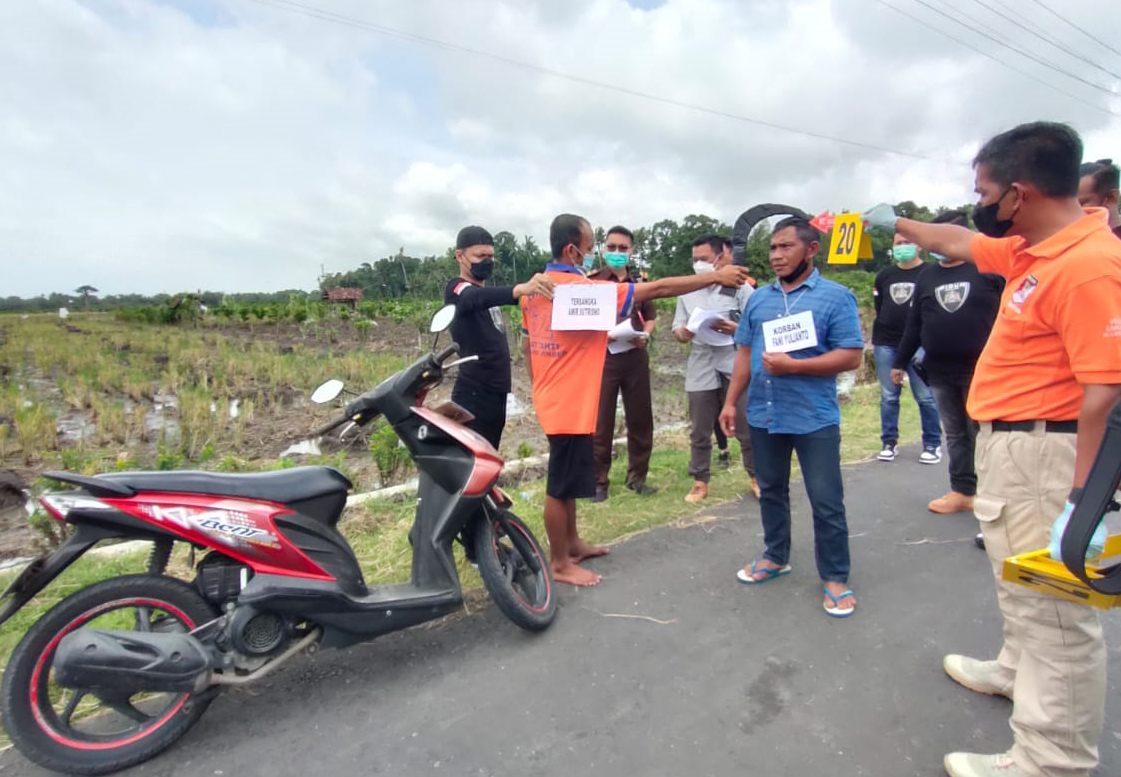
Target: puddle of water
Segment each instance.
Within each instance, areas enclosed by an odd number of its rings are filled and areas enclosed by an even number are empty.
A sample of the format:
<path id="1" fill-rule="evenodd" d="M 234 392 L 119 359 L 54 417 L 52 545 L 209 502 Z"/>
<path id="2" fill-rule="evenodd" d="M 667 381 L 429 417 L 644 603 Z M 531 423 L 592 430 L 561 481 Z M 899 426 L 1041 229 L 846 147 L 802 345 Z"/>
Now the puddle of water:
<path id="1" fill-rule="evenodd" d="M 177 419 L 168 417 L 168 410 L 177 410 L 178 406 L 177 396 L 161 392 L 154 395 L 152 408 L 145 413 L 144 422 L 146 433 L 152 436 L 157 436 L 162 431 L 174 435 L 179 433 L 179 425 Z"/>
<path id="2" fill-rule="evenodd" d="M 69 443 L 78 443 L 93 437 L 96 432 L 96 426 L 93 421 L 91 412 L 84 411 L 69 411 L 58 417 L 56 424 L 56 431 L 59 441 Z"/>
<path id="3" fill-rule="evenodd" d="M 313 440 L 303 440 L 290 446 L 280 454 L 281 458 L 297 455 L 311 455 L 316 456 L 321 455 L 321 451 L 317 442 Z"/>

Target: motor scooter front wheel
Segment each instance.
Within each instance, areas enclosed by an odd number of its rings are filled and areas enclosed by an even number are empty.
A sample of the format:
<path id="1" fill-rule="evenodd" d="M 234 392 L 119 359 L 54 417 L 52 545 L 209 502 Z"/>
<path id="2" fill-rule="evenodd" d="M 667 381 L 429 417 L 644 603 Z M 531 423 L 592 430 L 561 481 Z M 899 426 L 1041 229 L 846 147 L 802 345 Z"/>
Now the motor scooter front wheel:
<path id="1" fill-rule="evenodd" d="M 478 521 L 474 535 L 475 559 L 484 584 L 498 608 L 512 621 L 520 627 L 530 631 L 541 631 L 551 624 L 556 614 L 555 587 L 547 557 L 533 534 L 520 519 L 508 511 L 503 511 L 504 526 L 497 516 L 486 514 Z M 532 552 L 536 564 L 528 564 L 521 547 Z M 513 538 L 507 533 L 507 526 L 510 533 L 517 532 L 518 536 Z"/>
<path id="2" fill-rule="evenodd" d="M 33 625 L 12 653 L 0 690 L 0 705 L 4 726 L 17 750 L 44 768 L 69 774 L 102 775 L 145 761 L 171 745 L 191 727 L 212 700 L 212 694 L 170 693 L 108 694 L 64 688 L 55 683 L 54 662 L 56 648 L 63 637 L 81 627 L 177 633 L 187 633 L 217 616 L 211 607 L 187 583 L 167 577 L 151 575 L 131 575 L 101 581 L 79 591 L 58 603 Z"/>

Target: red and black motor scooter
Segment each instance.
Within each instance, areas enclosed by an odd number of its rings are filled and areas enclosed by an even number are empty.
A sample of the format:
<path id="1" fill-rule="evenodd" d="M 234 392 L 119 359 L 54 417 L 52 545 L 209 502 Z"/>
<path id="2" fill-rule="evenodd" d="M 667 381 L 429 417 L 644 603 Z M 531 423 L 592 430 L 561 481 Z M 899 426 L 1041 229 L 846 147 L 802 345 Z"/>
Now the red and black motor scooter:
<path id="1" fill-rule="evenodd" d="M 383 415 L 412 455 L 419 475 L 410 582 L 368 588 L 351 547 L 336 528 L 352 483 L 333 467 L 311 466 L 257 474 L 221 474 L 185 471 L 104 474 L 92 477 L 57 472 L 46 475 L 75 489 L 43 496 L 40 503 L 75 531 L 60 548 L 28 565 L 0 598 L 0 624 L 7 620 L 97 541 L 149 539 L 154 544 L 146 573 L 101 580 L 61 600 L 32 626 L 12 654 L 0 691 L 4 727 L 20 752 L 43 767 L 69 773 L 102 774 L 152 758 L 185 733 L 223 687 L 254 682 L 303 650 L 346 646 L 439 617 L 460 608 L 463 599 L 452 547 L 457 539 L 467 544 L 489 593 L 503 613 L 525 630 L 543 630 L 555 619 L 556 599 L 547 557 L 533 534 L 510 510 L 511 500 L 495 485 L 504 464 L 491 444 L 456 420 L 470 417 L 458 406 L 423 407 L 423 398 L 441 379 L 457 349 L 454 344 L 436 356 L 431 352 L 348 404 L 344 414 L 316 432 L 321 435 L 348 422 L 362 426 Z M 206 551 L 189 582 L 164 574 L 175 542 Z M 445 308 L 433 318 L 432 332 L 448 327 L 455 308 Z M 329 381 L 313 397 L 321 402 L 339 393 L 341 382 Z"/>

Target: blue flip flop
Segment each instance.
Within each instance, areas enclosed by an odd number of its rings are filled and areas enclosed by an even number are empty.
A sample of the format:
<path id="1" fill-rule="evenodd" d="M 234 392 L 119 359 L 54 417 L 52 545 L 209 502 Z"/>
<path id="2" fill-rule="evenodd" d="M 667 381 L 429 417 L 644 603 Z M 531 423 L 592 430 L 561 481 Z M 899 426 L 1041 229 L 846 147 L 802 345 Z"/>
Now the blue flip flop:
<path id="1" fill-rule="evenodd" d="M 763 568 L 757 569 L 757 561 L 753 561 L 751 567 L 751 571 L 748 573 L 741 569 L 737 572 L 737 578 L 741 583 L 751 585 L 761 584 L 788 574 L 792 571 L 792 567 L 788 564 L 778 568 Z M 754 579 L 752 576 L 761 573 L 767 575 L 761 579 Z"/>
<path id="2" fill-rule="evenodd" d="M 850 590 L 846 590 L 836 597 L 827 588 L 823 586 L 823 592 L 833 603 L 834 607 L 830 607 L 823 603 L 823 608 L 828 615 L 835 618 L 843 618 L 850 617 L 855 611 L 855 601 L 853 607 L 845 609 L 836 607 L 840 600 L 849 597 L 854 598 L 854 593 Z"/>

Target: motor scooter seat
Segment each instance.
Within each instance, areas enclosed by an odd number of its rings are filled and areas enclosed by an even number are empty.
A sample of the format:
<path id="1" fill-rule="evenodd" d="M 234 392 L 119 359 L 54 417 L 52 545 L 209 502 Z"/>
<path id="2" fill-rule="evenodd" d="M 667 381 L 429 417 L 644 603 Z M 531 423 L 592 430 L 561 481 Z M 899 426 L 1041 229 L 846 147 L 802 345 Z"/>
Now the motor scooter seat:
<path id="1" fill-rule="evenodd" d="M 138 492 L 164 492 L 226 496 L 288 504 L 329 496 L 345 495 L 352 485 L 348 478 L 334 468 L 323 466 L 307 466 L 288 469 L 256 473 L 216 473 L 200 471 L 169 471 L 108 473 L 97 475 L 95 480 L 107 480 L 124 486 Z"/>

